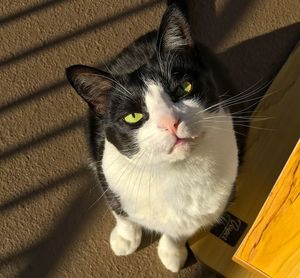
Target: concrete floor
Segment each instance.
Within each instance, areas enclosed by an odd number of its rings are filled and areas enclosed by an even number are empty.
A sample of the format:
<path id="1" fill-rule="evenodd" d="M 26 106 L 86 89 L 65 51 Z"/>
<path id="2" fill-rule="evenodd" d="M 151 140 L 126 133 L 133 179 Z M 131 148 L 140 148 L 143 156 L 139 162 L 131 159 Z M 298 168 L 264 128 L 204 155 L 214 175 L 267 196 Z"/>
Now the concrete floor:
<path id="1" fill-rule="evenodd" d="M 163 1 L 126 0 L 121 1 L 65 0 L 40 1 L 36 0 L 18 1 L 1 0 L 0 35 L 1 40 L 0 55 L 0 227 L 0 277 L 199 277 L 199 265 L 192 262 L 176 276 L 163 269 L 156 253 L 156 243 L 150 243 L 155 240 L 148 235 L 139 251 L 129 257 L 117 257 L 112 254 L 108 242 L 109 234 L 114 224 L 113 219 L 100 197 L 100 192 L 86 166 L 88 156 L 84 132 L 85 105 L 74 93 L 64 77 L 64 69 L 69 65 L 79 63 L 100 66 L 140 35 L 157 27 L 165 7 Z M 244 0 L 189 1 L 192 29 L 195 36 L 213 48 L 227 65 L 239 89 L 245 89 L 259 80 L 268 81 L 274 76 L 299 38 L 300 29 L 299 25 L 300 13 L 296 0 Z"/>

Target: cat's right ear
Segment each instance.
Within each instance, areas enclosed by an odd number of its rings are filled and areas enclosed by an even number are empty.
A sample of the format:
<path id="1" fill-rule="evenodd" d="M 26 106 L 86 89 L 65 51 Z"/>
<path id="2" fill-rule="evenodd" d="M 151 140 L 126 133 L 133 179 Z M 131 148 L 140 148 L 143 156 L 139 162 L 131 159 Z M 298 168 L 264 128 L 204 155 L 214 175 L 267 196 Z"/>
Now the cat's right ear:
<path id="1" fill-rule="evenodd" d="M 70 83 L 79 95 L 87 102 L 90 107 L 95 113 L 99 115 L 103 115 L 106 111 L 107 107 L 108 96 L 112 88 L 112 80 L 110 74 L 91 67 L 80 65 L 74 65 L 66 69 L 66 75 Z"/>

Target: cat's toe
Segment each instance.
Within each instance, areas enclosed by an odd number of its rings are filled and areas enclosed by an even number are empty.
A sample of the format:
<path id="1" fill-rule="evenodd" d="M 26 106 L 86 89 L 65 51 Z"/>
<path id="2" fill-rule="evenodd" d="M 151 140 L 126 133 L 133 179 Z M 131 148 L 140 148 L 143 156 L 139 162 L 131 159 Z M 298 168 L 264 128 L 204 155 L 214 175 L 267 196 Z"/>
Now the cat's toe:
<path id="1" fill-rule="evenodd" d="M 127 234 L 125 239 L 124 235 L 120 235 L 120 234 L 117 227 L 115 227 L 112 231 L 110 237 L 110 244 L 111 248 L 115 254 L 115 255 L 119 256 L 123 256 L 128 255 L 132 253 L 139 247 L 141 240 L 141 230 L 138 229 L 133 233 L 129 236 Z"/>
<path id="2" fill-rule="evenodd" d="M 164 246 L 159 245 L 158 248 L 158 254 L 161 261 L 165 267 L 169 270 L 173 272 L 177 272 L 184 266 L 187 256 L 187 250 L 185 247 L 176 249 L 169 249 Z"/>

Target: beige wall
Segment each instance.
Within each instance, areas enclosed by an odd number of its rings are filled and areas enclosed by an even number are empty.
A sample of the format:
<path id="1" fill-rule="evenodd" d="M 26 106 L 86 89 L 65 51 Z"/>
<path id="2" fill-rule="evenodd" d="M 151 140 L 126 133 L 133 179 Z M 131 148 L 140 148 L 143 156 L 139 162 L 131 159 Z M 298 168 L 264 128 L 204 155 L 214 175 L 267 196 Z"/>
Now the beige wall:
<path id="1" fill-rule="evenodd" d="M 82 122 L 87 108 L 66 83 L 63 70 L 69 65 L 79 63 L 98 65 L 107 61 L 130 42 L 145 32 L 157 27 L 164 8 L 162 1 L 127 0 L 121 1 L 97 0 L 15 1 L 1 0 L 0 37 L 0 190 L 0 277 L 10 277 L 19 273 L 22 277 L 41 277 L 50 273 L 56 277 L 122 277 L 154 277 L 173 277 L 161 266 L 155 251 L 155 244 L 149 245 L 151 238 L 146 241 L 142 250 L 127 258 L 119 258 L 112 255 L 108 243 L 109 232 L 113 226 L 112 217 L 101 200 L 94 205 L 100 194 L 86 167 L 87 151 Z M 195 36 L 215 49 L 226 63 L 234 76 L 239 89 L 243 89 L 259 80 L 269 80 L 279 68 L 299 37 L 299 7 L 294 0 L 195 1 L 189 2 L 192 28 Z M 192 266 L 181 272 L 181 277 L 190 277 L 198 266 Z"/>

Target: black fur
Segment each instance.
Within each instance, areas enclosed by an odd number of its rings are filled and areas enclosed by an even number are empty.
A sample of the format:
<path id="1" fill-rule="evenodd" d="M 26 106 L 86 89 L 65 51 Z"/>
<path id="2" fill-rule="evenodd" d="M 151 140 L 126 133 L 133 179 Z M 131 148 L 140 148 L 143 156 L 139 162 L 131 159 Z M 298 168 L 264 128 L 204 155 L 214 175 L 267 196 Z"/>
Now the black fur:
<path id="1" fill-rule="evenodd" d="M 102 125 L 102 121 L 93 114 L 95 113 L 90 112 L 89 117 L 89 123 L 88 127 L 89 141 L 90 150 L 92 157 L 93 161 L 97 162 L 101 162 L 102 160 L 104 148 L 104 137 L 105 139 L 104 129 Z M 105 196 L 112 210 L 118 214 L 123 216 L 127 216 L 127 213 L 123 210 L 120 202 L 117 196 L 110 190 L 103 173 L 101 164 L 96 162 L 97 177 L 103 192 L 105 192 Z"/>

